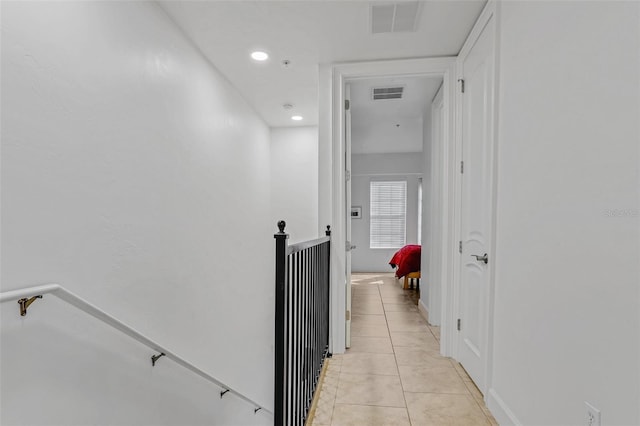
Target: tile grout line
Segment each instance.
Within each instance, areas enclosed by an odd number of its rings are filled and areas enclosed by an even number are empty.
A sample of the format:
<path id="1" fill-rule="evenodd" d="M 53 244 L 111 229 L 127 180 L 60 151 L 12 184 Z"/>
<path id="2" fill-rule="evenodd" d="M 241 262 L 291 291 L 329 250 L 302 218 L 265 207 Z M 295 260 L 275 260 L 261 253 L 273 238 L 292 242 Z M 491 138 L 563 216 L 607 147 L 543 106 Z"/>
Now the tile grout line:
<path id="1" fill-rule="evenodd" d="M 342 373 L 342 360 L 341 358 L 340 365 L 340 366 L 337 377 L 336 391 L 335 394 L 332 399 L 332 404 L 331 415 L 329 419 L 330 426 L 333 422 L 333 418 L 335 410 L 336 403 L 338 390 L 339 388 L 340 380 Z"/>
<path id="2" fill-rule="evenodd" d="M 384 307 L 384 303 L 382 300 L 382 295 L 380 289 L 380 285 L 378 285 L 378 293 L 379 291 L 381 301 L 383 305 L 383 311 L 385 316 L 385 320 L 387 327 L 387 331 L 389 334 L 389 339 L 391 343 L 393 353 L 396 367 L 396 371 L 398 372 L 398 377 L 400 382 L 405 409 L 409 423 L 409 426 L 412 426 L 412 422 L 410 414 L 408 408 L 408 406 L 405 394 L 404 386 L 401 375 L 399 369 L 396 352 L 391 333 L 389 326 L 387 315 L 387 311 Z M 383 285 L 386 283 L 383 279 Z M 400 312 L 405 312 L 404 310 Z"/>

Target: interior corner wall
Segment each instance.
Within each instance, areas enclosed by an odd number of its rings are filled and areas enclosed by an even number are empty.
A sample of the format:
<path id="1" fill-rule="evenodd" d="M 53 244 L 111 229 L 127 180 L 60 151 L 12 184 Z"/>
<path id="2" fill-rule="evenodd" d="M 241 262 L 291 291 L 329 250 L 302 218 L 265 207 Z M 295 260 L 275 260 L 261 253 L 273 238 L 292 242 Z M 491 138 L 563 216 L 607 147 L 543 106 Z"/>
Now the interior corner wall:
<path id="1" fill-rule="evenodd" d="M 273 405 L 273 224 L 271 218 L 269 128 L 222 75 L 200 53 L 154 2 L 2 2 L 1 78 L 2 142 L 2 247 L 1 270 L 2 292 L 55 281 L 268 408 Z M 151 371 L 147 348 L 143 370 L 118 383 L 103 364 L 129 365 L 128 348 L 94 348 L 78 324 L 61 324 L 57 330 L 75 343 L 64 350 L 87 355 L 87 366 L 113 393 L 85 383 L 70 355 L 56 360 L 56 371 L 74 372 L 60 377 L 68 387 L 57 386 L 52 375 L 33 368 L 20 346 L 2 344 L 2 424 L 22 423 L 35 424 L 140 424 L 141 419 L 133 410 L 145 411 L 149 424 L 233 424 L 237 420 L 207 417 L 210 409 L 194 403 L 172 405 L 152 401 L 156 392 L 176 392 L 147 385 L 148 378 L 161 374 L 163 361 Z M 109 419 L 88 417 L 66 418 L 68 401 L 106 413 Z M 45 359 L 58 334 L 46 334 L 36 345 Z M 3 319 L 3 343 L 7 333 L 18 332 L 33 316 L 7 324 Z M 109 410 L 120 397 L 139 401 L 121 411 Z M 23 371 L 27 380 L 12 383 L 8 370 Z M 201 400 L 196 394 L 175 394 L 182 402 Z M 253 422 L 268 423 L 245 404 Z M 55 316 L 45 319 L 48 324 L 63 320 Z M 37 389 L 55 389 L 45 394 Z M 209 385 L 215 395 L 219 388 Z"/>
<path id="2" fill-rule="evenodd" d="M 418 228 L 418 188 L 419 180 L 422 176 L 422 153 L 394 154 L 352 154 L 352 205 L 362 207 L 362 219 L 351 219 L 352 229 L 352 244 L 357 246 L 352 252 L 352 272 L 393 272 L 388 262 L 398 249 L 371 249 L 369 240 L 370 230 L 370 181 L 375 180 L 407 180 L 406 244 L 417 244 Z"/>
<path id="3" fill-rule="evenodd" d="M 433 238 L 435 234 L 431 228 L 434 214 L 433 208 L 437 205 L 432 202 L 434 196 L 432 158 L 434 152 L 434 148 L 432 140 L 432 108 L 430 104 L 424 111 L 423 121 L 423 131 L 422 129 L 423 140 L 422 171 L 422 223 L 417 223 L 421 228 L 421 240 L 417 243 L 422 245 L 421 256 L 421 278 L 420 299 L 421 307 L 431 314 L 428 309 L 430 305 L 429 297 L 432 293 L 431 288 L 431 259 L 433 255 L 432 250 L 434 246 Z M 432 324 L 438 324 L 437 321 Z"/>
<path id="4" fill-rule="evenodd" d="M 444 84 L 438 91 L 429 109 L 428 127 L 425 127 L 425 133 L 428 132 L 429 137 L 425 139 L 425 170 L 429 170 L 428 177 L 426 171 L 423 179 L 424 185 L 427 190 L 423 209 L 429 212 L 428 219 L 423 219 L 423 235 L 428 234 L 428 240 L 422 244 L 427 247 L 422 253 L 422 259 L 423 269 L 427 271 L 422 279 L 429 292 L 421 291 L 421 308 L 428 313 L 428 322 L 433 325 L 442 325 L 442 317 L 443 255 L 443 236 L 445 225 L 443 210 L 443 192 L 441 188 L 445 179 L 446 168 L 444 167 L 445 135 L 446 125 L 445 121 Z"/>
<path id="5" fill-rule="evenodd" d="M 333 183 L 332 164 L 333 149 L 332 142 L 333 137 L 332 132 L 332 68 L 327 64 L 323 64 L 318 67 L 319 88 L 318 89 L 318 102 L 319 110 L 318 119 L 319 123 L 318 130 L 318 213 L 318 231 L 320 234 L 326 225 L 332 225 L 332 187 Z"/>
<path id="6" fill-rule="evenodd" d="M 493 365 L 489 405 L 501 424 L 550 425 L 586 424 L 585 400 L 601 411 L 603 425 L 640 425 L 640 268 L 640 202 L 639 198 L 640 100 L 640 4 L 636 2 L 532 2 L 501 2 L 499 13 L 499 69 L 498 182 Z"/>
<path id="7" fill-rule="evenodd" d="M 276 223 L 280 220 L 287 222 L 286 231 L 290 236 L 289 243 L 315 239 L 325 235 L 318 233 L 318 127 L 294 127 L 290 128 L 271 128 L 271 182 L 272 204 L 272 220 L 274 232 L 277 232 Z"/>

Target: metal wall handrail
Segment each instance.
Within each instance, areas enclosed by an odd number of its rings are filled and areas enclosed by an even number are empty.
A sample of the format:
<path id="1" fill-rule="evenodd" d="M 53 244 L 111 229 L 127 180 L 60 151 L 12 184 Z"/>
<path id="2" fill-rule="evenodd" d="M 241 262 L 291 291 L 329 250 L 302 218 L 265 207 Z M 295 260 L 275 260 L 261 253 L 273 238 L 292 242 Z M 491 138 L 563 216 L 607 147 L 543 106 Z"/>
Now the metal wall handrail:
<path id="1" fill-rule="evenodd" d="M 50 294 L 79 309 L 139 342 L 160 353 L 164 356 L 208 381 L 223 389 L 221 396 L 227 393 L 231 393 L 248 403 L 254 406 L 254 413 L 260 410 L 273 415 L 272 411 L 254 401 L 248 397 L 233 389 L 209 374 L 139 332 L 131 327 L 66 289 L 62 286 L 58 284 L 48 284 L 44 285 L 14 290 L 0 293 L 0 303 L 13 301 Z"/>

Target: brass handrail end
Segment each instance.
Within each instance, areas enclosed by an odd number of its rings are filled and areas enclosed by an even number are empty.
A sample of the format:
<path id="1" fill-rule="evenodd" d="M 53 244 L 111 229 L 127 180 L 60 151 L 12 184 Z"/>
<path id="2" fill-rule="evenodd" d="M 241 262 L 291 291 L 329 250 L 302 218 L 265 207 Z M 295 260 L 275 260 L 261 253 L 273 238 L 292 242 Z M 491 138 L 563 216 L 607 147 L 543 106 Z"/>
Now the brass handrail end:
<path id="1" fill-rule="evenodd" d="M 20 306 L 20 316 L 26 316 L 27 312 L 27 308 L 37 299 L 41 299 L 44 297 L 41 295 L 37 295 L 30 298 L 23 298 L 17 301 Z"/>

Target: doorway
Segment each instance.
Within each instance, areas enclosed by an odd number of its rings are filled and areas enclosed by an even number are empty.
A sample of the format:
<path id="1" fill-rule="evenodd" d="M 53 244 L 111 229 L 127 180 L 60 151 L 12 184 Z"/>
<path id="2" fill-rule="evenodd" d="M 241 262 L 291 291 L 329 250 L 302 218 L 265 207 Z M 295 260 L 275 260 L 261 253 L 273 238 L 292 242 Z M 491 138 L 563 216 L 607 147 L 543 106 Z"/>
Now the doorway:
<path id="1" fill-rule="evenodd" d="M 442 96 L 444 121 L 445 125 L 442 131 L 442 149 L 440 153 L 443 166 L 440 182 L 443 188 L 442 206 L 436 206 L 442 213 L 442 237 L 441 246 L 436 249 L 443 255 L 441 261 L 449 263 L 454 252 L 454 224 L 447 213 L 454 211 L 454 191 L 447 190 L 454 187 L 454 174 L 448 165 L 451 158 L 455 158 L 454 124 L 456 75 L 455 70 L 456 58 L 432 58 L 351 64 L 328 67 L 321 71 L 325 78 L 324 82 L 332 95 L 325 99 L 331 106 L 331 134 L 321 135 L 321 146 L 323 137 L 327 139 L 331 149 L 327 156 L 332 164 L 331 189 L 333 202 L 331 214 L 333 227 L 334 249 L 332 253 L 332 288 L 333 292 L 332 329 L 332 348 L 337 354 L 345 351 L 345 323 L 347 316 L 347 288 L 346 275 L 347 253 L 345 249 L 347 242 L 346 234 L 347 226 L 346 221 L 350 214 L 351 205 L 347 205 L 345 193 L 345 182 L 350 178 L 351 170 L 347 167 L 344 105 L 346 85 L 349 81 L 393 76 L 397 78 L 416 77 L 442 79 Z M 441 305 L 441 325 L 442 329 L 441 354 L 448 356 L 452 355 L 453 340 L 446 331 L 451 329 L 449 315 L 451 306 Z M 440 279 L 446 283 L 450 278 L 448 269 L 443 269 Z M 448 300 L 448 287 L 443 286 L 441 300 Z"/>
<path id="2" fill-rule="evenodd" d="M 349 107 L 345 112 L 346 153 L 345 164 L 348 178 L 345 183 L 346 204 L 350 209 L 350 218 L 346 224 L 348 247 L 352 248 L 347 254 L 346 288 L 347 312 L 352 312 L 350 302 L 350 273 L 388 273 L 392 271 L 389 262 L 395 252 L 406 245 L 432 245 L 430 215 L 432 142 L 431 105 L 442 84 L 442 77 L 415 75 L 352 79 L 347 80 L 345 93 L 349 95 Z M 423 314 L 429 311 L 429 305 L 438 301 L 429 301 L 430 290 L 423 281 L 420 304 Z M 430 275 L 432 249 L 428 248 L 424 251 L 423 272 Z M 349 323 L 347 319 L 346 340 L 349 348 Z M 423 187 L 427 195 L 423 206 L 421 194 Z"/>

